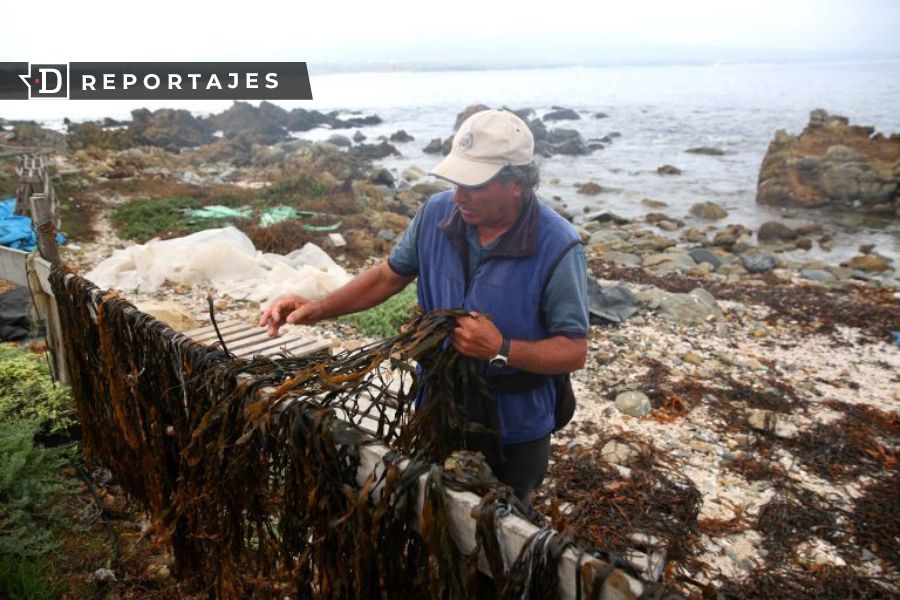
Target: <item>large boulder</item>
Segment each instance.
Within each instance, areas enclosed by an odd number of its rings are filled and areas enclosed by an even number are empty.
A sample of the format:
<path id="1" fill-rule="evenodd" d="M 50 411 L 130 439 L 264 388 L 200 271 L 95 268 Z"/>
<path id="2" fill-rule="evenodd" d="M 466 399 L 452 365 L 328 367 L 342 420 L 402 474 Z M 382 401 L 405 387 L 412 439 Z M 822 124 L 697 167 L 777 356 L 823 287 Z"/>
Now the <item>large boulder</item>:
<path id="1" fill-rule="evenodd" d="M 132 121 L 129 127 L 130 132 L 135 136 L 138 142 L 147 145 L 159 147 L 169 150 L 176 151 L 186 147 L 194 147 L 213 142 L 215 138 L 212 134 L 213 130 L 208 123 L 194 117 L 189 111 L 181 109 L 160 109 L 152 112 L 147 109 L 143 108 L 132 111 Z"/>
<path id="2" fill-rule="evenodd" d="M 554 106 L 551 111 L 543 116 L 543 121 L 573 120 L 578 120 L 581 118 L 576 111 L 572 109 Z"/>
<path id="3" fill-rule="evenodd" d="M 267 106 L 256 107 L 246 102 L 235 101 L 226 111 L 209 117 L 208 121 L 212 130 L 221 130 L 226 137 L 235 137 L 242 134 L 248 135 L 258 143 L 265 144 L 272 144 L 288 137 L 285 127 L 288 121 L 289 113 L 270 103 L 263 103 Z"/>
<path id="4" fill-rule="evenodd" d="M 776 206 L 823 207 L 887 215 L 900 218 L 900 134 L 894 134 L 889 137 L 876 133 L 872 127 L 851 126 L 845 117 L 830 115 L 821 108 L 811 112 L 809 124 L 799 136 L 791 135 L 780 129 L 770 144 L 761 168 L 758 181 L 757 202 Z"/>

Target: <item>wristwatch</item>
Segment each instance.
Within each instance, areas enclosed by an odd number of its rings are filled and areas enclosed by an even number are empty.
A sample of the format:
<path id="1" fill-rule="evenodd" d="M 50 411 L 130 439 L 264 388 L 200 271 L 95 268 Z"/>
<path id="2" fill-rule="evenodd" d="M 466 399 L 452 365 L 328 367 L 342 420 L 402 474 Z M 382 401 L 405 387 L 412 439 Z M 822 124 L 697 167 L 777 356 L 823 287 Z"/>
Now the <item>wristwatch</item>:
<path id="1" fill-rule="evenodd" d="M 508 362 L 508 356 L 510 348 L 510 339 L 503 335 L 499 353 L 490 359 L 489 363 L 492 368 L 499 369 L 507 366 Z"/>

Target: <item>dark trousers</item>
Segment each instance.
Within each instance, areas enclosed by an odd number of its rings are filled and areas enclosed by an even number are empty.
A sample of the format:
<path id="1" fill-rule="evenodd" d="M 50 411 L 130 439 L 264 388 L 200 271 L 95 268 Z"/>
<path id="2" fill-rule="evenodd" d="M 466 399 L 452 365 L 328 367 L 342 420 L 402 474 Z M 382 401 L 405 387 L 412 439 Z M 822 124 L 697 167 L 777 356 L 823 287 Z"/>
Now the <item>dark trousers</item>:
<path id="1" fill-rule="evenodd" d="M 533 441 L 503 446 L 504 463 L 496 465 L 490 465 L 498 479 L 512 487 L 516 495 L 523 503 L 527 510 L 531 511 L 531 492 L 540 486 L 547 472 L 550 448 L 550 434 L 544 437 Z"/>

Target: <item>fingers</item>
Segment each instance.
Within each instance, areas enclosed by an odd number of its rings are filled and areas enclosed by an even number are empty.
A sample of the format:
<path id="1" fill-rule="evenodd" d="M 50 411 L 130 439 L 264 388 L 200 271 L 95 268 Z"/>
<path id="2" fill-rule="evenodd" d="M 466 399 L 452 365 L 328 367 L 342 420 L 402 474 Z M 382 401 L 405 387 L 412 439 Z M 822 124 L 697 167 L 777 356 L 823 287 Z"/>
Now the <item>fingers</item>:
<path id="1" fill-rule="evenodd" d="M 272 313 L 271 307 L 264 310 L 261 315 L 258 325 L 260 328 L 266 325 L 270 318 Z"/>

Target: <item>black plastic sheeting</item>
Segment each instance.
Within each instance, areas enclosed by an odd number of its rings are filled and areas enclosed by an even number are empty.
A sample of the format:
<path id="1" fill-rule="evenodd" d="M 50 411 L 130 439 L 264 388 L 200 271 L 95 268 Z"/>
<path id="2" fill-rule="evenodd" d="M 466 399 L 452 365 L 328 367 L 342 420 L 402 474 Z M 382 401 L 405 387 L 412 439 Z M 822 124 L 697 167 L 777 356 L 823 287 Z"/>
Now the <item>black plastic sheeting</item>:
<path id="1" fill-rule="evenodd" d="M 590 319 L 593 324 L 618 324 L 622 323 L 632 316 L 638 309 L 638 303 L 636 298 L 626 286 L 621 284 L 609 287 L 600 286 L 596 281 L 588 277 L 588 295 Z"/>
<path id="2" fill-rule="evenodd" d="M 29 318 L 29 311 L 32 300 L 28 288 L 18 286 L 0 295 L 0 341 L 18 341 L 32 338 L 35 334 L 43 336 L 43 332 L 33 331 L 31 322 Z"/>

